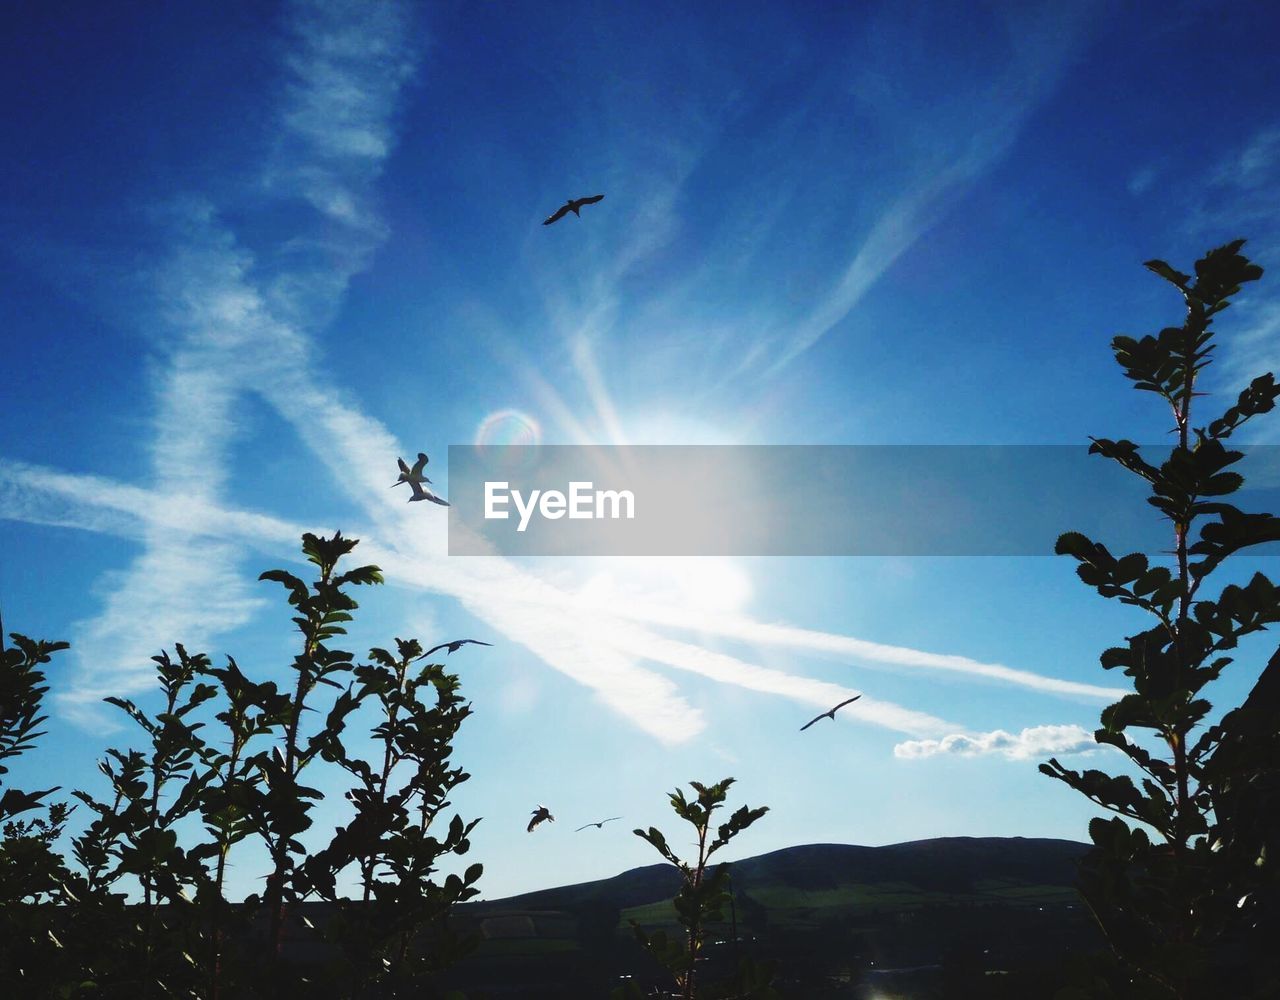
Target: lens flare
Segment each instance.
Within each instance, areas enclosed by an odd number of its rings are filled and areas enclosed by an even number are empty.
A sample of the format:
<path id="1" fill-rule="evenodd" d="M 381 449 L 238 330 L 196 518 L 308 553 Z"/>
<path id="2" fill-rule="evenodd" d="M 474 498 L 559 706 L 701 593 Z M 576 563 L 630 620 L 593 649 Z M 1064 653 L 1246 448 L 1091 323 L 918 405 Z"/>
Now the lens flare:
<path id="1" fill-rule="evenodd" d="M 532 454 L 512 451 L 513 446 L 531 447 L 541 444 L 542 434 L 539 424 L 533 417 L 514 409 L 506 409 L 491 413 L 483 419 L 477 429 L 474 444 L 475 448 L 493 467 L 512 471 L 528 465 L 532 458 Z"/>
<path id="2" fill-rule="evenodd" d="M 534 446 L 541 443 L 541 430 L 537 422 L 531 417 L 512 408 L 492 413 L 484 418 L 477 429 L 475 441 L 476 446 L 483 451 L 497 447 L 513 445 Z"/>

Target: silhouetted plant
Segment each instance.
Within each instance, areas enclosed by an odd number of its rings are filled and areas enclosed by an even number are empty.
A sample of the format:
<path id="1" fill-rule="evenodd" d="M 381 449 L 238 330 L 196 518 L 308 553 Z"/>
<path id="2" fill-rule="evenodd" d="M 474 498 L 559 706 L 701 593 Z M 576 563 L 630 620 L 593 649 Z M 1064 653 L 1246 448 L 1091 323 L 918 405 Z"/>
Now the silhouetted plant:
<path id="1" fill-rule="evenodd" d="M 728 778 L 709 786 L 693 781 L 689 782 L 697 797 L 690 802 L 679 787 L 669 797 L 674 812 L 693 827 L 697 835 L 697 857 L 687 863 L 675 854 L 657 827 L 633 832 L 653 846 L 667 861 L 676 866 L 682 877 L 682 886 L 673 900 L 678 921 L 684 929 L 683 941 L 670 939 L 664 930 L 647 932 L 633 920 L 632 927 L 640 944 L 672 974 L 682 1000 L 717 997 L 770 998 L 778 996 L 771 986 L 772 965 L 745 960 L 729 982 L 711 985 L 698 983 L 698 975 L 707 923 L 724 921 L 723 907 L 729 902 L 729 863 L 711 864 L 711 857 L 769 811 L 767 807 L 740 807 L 713 831 L 713 814 L 723 807 L 734 778 Z M 621 1000 L 642 996 L 637 985 L 629 984 L 613 993 Z"/>
<path id="2" fill-rule="evenodd" d="M 290 697 L 279 692 L 273 682 L 254 683 L 243 674 L 235 660 L 229 656 L 226 668 L 207 668 L 205 673 L 217 681 L 226 704 L 215 719 L 222 724 L 229 739 L 225 753 L 206 744 L 202 760 L 208 770 L 200 805 L 206 829 L 212 839 L 194 850 L 192 855 L 214 860 L 213 880 L 202 885 L 196 899 L 209 930 L 205 972 L 209 1000 L 217 1000 L 223 993 L 227 961 L 228 929 L 235 931 L 232 940 L 244 943 L 250 919 L 259 901 L 254 895 L 237 907 L 227 906 L 224 887 L 230 850 L 255 832 L 255 820 L 265 815 L 265 793 L 256 778 L 266 764 L 267 750 L 249 753 L 249 744 L 284 728 L 290 705 Z M 243 961 L 231 976 L 233 980 L 243 979 Z"/>
<path id="3" fill-rule="evenodd" d="M 376 701 L 381 719 L 372 734 L 384 747 L 380 768 L 346 754 L 339 742 L 328 746 L 321 755 L 340 764 L 360 782 L 346 796 L 357 808 L 353 820 L 337 832 L 328 847 L 309 858 L 294 879 L 301 896 L 313 892 L 338 906 L 340 915 L 330 934 L 343 947 L 350 964 L 349 976 L 354 995 L 413 995 L 427 977 L 456 960 L 470 943 L 454 935 L 444 921 L 454 905 L 476 895 L 482 866 L 477 863 L 437 884 L 433 880 L 440 858 L 465 855 L 470 849 L 469 835 L 479 820 L 465 822 L 454 814 L 442 838 L 430 834 L 434 821 L 450 803 L 447 796 L 471 775 L 449 764 L 453 739 L 471 711 L 458 693 L 459 679 L 434 662 L 414 668 L 426 657 L 418 640 L 396 639 L 398 656 L 378 647 L 369 652 L 373 663 L 355 667 L 357 704 Z M 359 869 L 362 898 L 359 906 L 339 898 L 335 877 L 352 864 Z M 423 700 L 423 692 L 430 692 L 435 704 Z"/>
<path id="4" fill-rule="evenodd" d="M 1195 264 L 1195 280 L 1158 260 L 1145 265 L 1180 291 L 1187 309 L 1183 324 L 1137 340 L 1118 335 L 1111 347 L 1136 389 L 1159 394 L 1171 407 L 1178 441 L 1162 464 L 1149 463 L 1130 440 L 1094 439 L 1090 451 L 1114 460 L 1150 484 L 1150 502 L 1173 523 L 1174 567 L 1153 565 L 1139 552 L 1116 558 L 1106 547 L 1074 532 L 1062 535 L 1056 549 L 1079 560 L 1078 576 L 1105 597 L 1140 608 L 1157 622 L 1101 655 L 1103 669 L 1123 668 L 1135 690 L 1104 710 L 1096 739 L 1123 752 L 1143 775 L 1139 788 L 1130 777 L 1096 770 L 1072 771 L 1054 759 L 1040 768 L 1119 816 L 1089 824 L 1094 847 L 1082 869 L 1082 890 L 1127 971 L 1117 979 L 1121 994 L 1195 998 L 1280 996 L 1277 908 L 1280 840 L 1274 818 L 1280 805 L 1280 652 L 1271 658 L 1245 704 L 1194 736 L 1213 707 L 1201 693 L 1230 663 L 1239 639 L 1280 620 L 1280 592 L 1259 572 L 1244 585 L 1228 585 L 1212 600 L 1201 592 L 1208 577 L 1236 552 L 1280 538 L 1280 517 L 1246 513 L 1221 499 L 1239 490 L 1243 478 L 1229 468 L 1244 456 L 1223 443 L 1249 419 L 1273 409 L 1280 392 L 1271 373 L 1256 377 L 1223 415 L 1198 428 L 1191 423 L 1197 376 L 1211 361 L 1213 319 L 1246 282 L 1258 279 L 1263 271 L 1241 254 L 1242 240 L 1212 251 Z M 1154 732 L 1165 752 L 1153 752 L 1126 734 L 1129 729 Z M 1096 981 L 1079 995 L 1096 995 L 1102 984 Z"/>
<path id="5" fill-rule="evenodd" d="M 195 680 L 209 669 L 205 654 L 191 655 L 178 643 L 176 661 L 165 651 L 153 658 L 165 703 L 154 719 L 129 700 L 111 697 L 104 700 L 125 712 L 150 737 L 150 752 L 108 750 L 115 766 L 105 761 L 101 767 L 111 783 L 113 794 L 111 804 L 100 802 L 82 790 L 74 793 L 102 820 L 96 845 L 95 873 L 98 885 L 103 889 L 128 875 L 136 879 L 142 891 L 141 913 L 134 909 L 136 936 L 121 941 L 125 963 L 136 979 L 121 985 L 144 997 L 193 988 L 198 981 L 202 931 L 193 906 L 209 877 L 197 851 L 190 854 L 179 843 L 178 823 L 198 811 L 209 772 L 197 766 L 206 747 L 198 731 L 205 725 L 187 717 L 217 694 L 216 687 Z"/>
<path id="6" fill-rule="evenodd" d="M 289 603 L 300 613 L 292 619 L 303 636 L 303 648 L 290 665 L 297 675 L 294 693 L 286 711 L 283 749 L 275 748 L 272 755 L 262 758 L 260 771 L 267 790 L 257 831 L 265 840 L 273 863 L 263 896 L 269 919 L 268 945 L 271 976 L 277 978 L 286 906 L 296 901 L 292 881 L 294 858 L 307 850 L 298 837 L 311 826 L 310 812 L 322 793 L 299 782 L 300 772 L 323 752 L 338 746 L 347 715 L 356 707 L 356 697 L 333 676 L 351 673 L 353 653 L 327 647 L 327 640 L 346 633 L 342 623 L 349 621 L 358 603 L 341 589 L 348 584 L 358 585 L 382 583 L 381 570 L 371 564 L 337 575 L 337 563 L 356 546 L 357 540 L 344 539 L 338 531 L 331 540 L 308 533 L 303 536 L 303 553 L 321 572 L 311 588 L 285 570 L 267 570 L 259 579 L 280 582 L 289 592 Z M 306 702 L 315 688 L 321 685 L 340 689 L 321 729 L 304 741 L 301 724 L 304 711 L 316 710 Z"/>
<path id="7" fill-rule="evenodd" d="M 39 807 L 46 797 L 56 791 L 57 787 L 36 792 L 24 792 L 7 785 L 2 779 L 9 771 L 6 762 L 32 748 L 38 738 L 45 733 L 37 728 L 48 719 L 41 714 L 43 698 L 47 691 L 44 673 L 38 668 L 51 660 L 51 654 L 69 648 L 66 642 L 37 642 L 17 633 L 10 634 L 15 647 L 6 647 L 0 621 L 0 823 L 9 824 L 18 815 Z M 7 882 L 0 882 L 0 900 L 19 899 L 25 895 L 11 895 Z"/>
<path id="8" fill-rule="evenodd" d="M 43 733 L 39 728 L 48 718 L 41 714 L 43 698 L 48 691 L 41 666 L 51 661 L 51 654 L 69 648 L 66 642 L 33 641 L 20 633 L 12 633 L 13 647 L 7 646 L 0 622 L 0 980 L 8 988 L 34 995 L 51 995 L 66 982 L 58 960 L 61 946 L 53 925 L 52 913 L 65 874 L 63 860 L 54 847 L 71 811 L 65 803 L 44 803 L 57 787 L 28 793 L 11 786 L 6 779 L 10 761 L 33 747 Z M 24 815 L 42 809 L 44 815 Z"/>
<path id="9" fill-rule="evenodd" d="M 293 665 L 299 676 L 294 695 L 284 710 L 283 750 L 256 758 L 267 789 L 259 801 L 257 830 L 266 841 L 274 862 L 265 900 L 270 920 L 269 945 L 278 983 L 287 988 L 278 959 L 285 904 L 297 904 L 314 896 L 333 904 L 338 914 L 322 931 L 345 955 L 345 969 L 329 984 L 342 994 L 393 996 L 421 988 L 430 975 L 455 961 L 465 945 L 448 929 L 447 918 L 455 904 L 473 896 L 483 867 L 471 864 L 462 875 L 449 874 L 439 885 L 433 880 L 440 858 L 467 854 L 476 820 L 467 823 L 454 814 L 442 836 L 431 827 L 447 805 L 450 792 L 470 776 L 450 763 L 453 739 L 470 712 L 459 693 L 459 680 L 438 664 L 418 665 L 425 658 L 418 640 L 397 640 L 398 657 L 378 647 L 371 651 L 372 664 L 353 665 L 353 654 L 326 646 L 358 605 L 341 587 L 382 582 L 377 566 L 365 566 L 339 575 L 336 565 L 357 543 L 337 535 L 328 540 L 304 535 L 304 553 L 322 572 L 310 591 L 298 578 L 279 570 L 261 575 L 287 587 L 305 645 Z M 310 826 L 309 810 L 319 792 L 298 782 L 302 769 L 317 760 L 341 766 L 359 781 L 347 796 L 357 813 L 322 849 L 308 855 L 297 837 Z M 372 733 L 384 750 L 379 768 L 348 753 L 341 738 L 350 717 L 365 704 L 376 705 L 380 718 Z M 300 724 L 303 710 L 316 710 L 306 699 L 318 685 L 339 689 L 318 729 L 304 737 Z M 342 899 L 337 883 L 349 867 L 359 872 L 361 904 Z M 351 677 L 344 686 L 335 677 Z"/>
<path id="10" fill-rule="evenodd" d="M 338 534 L 331 538 L 304 535 L 303 552 L 321 571 L 312 587 L 279 569 L 261 575 L 287 587 L 303 639 L 292 695 L 246 677 L 233 658 L 216 670 L 204 654 L 189 654 L 182 644 L 153 658 L 164 702 L 154 717 L 127 699 L 107 698 L 148 734 L 149 748 L 108 751 L 99 768 L 108 781 L 106 797 L 75 791 L 92 820 L 71 842 L 73 868 L 53 848 L 70 812 L 64 803 L 50 806 L 47 818 L 15 819 L 57 789 L 26 794 L 0 785 L 0 946 L 5 983 L 20 982 L 31 996 L 363 996 L 422 995 L 431 974 L 452 962 L 464 948 L 446 924 L 453 905 L 476 894 L 481 865 L 434 882 L 439 859 L 466 854 L 474 824 L 454 815 L 443 832 L 432 830 L 452 790 L 470 776 L 450 763 L 453 739 L 470 712 L 459 692 L 459 679 L 425 657 L 417 640 L 397 640 L 398 657 L 374 648 L 371 665 L 353 666 L 352 654 L 327 646 L 357 606 L 342 587 L 381 581 L 377 566 L 337 573 L 337 564 L 357 543 Z M 7 773 L 4 761 L 30 747 L 38 736 L 44 677 L 37 667 L 67 643 L 37 644 L 15 634 L 17 649 L 0 649 L 0 777 Z M 339 916 L 312 930 L 328 937 L 343 954 L 341 974 L 323 980 L 280 954 L 285 908 L 314 895 L 329 901 Z M 318 760 L 342 767 L 361 782 L 348 796 L 357 814 L 322 851 L 310 852 L 302 840 L 321 792 L 300 782 L 302 769 Z M 224 898 L 228 858 L 234 847 L 253 835 L 265 840 L 271 865 L 264 894 L 233 905 Z M 347 753 L 341 737 L 351 714 L 367 702 L 382 714 L 373 731 L 383 750 L 378 768 Z M 362 901 L 341 899 L 337 881 L 351 868 L 358 874 Z M 252 917 L 265 908 L 267 960 L 255 953 Z M 334 687 L 339 693 L 327 704 L 317 704 L 316 687 Z M 209 734 L 205 706 L 213 707 L 219 736 Z M 182 841 L 202 826 L 207 839 L 188 847 Z M 318 710 L 319 726 L 304 726 L 304 714 Z"/>

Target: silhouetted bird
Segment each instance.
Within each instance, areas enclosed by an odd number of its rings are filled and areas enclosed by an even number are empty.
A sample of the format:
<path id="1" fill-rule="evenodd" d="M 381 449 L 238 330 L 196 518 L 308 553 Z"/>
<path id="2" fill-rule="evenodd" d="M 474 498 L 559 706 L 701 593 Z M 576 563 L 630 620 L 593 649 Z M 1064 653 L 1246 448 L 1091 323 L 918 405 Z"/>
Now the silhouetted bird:
<path id="1" fill-rule="evenodd" d="M 579 832 L 590 827 L 601 828 L 608 822 L 620 819 L 623 817 L 614 817 L 594 823 L 590 823 L 578 828 L 573 832 Z"/>
<path id="2" fill-rule="evenodd" d="M 861 695 L 861 693 L 837 705 L 828 711 L 817 716 L 800 729 L 802 732 L 823 718 L 831 718 L 834 722 L 835 713 L 841 708 L 859 699 Z"/>
<path id="3" fill-rule="evenodd" d="M 402 458 L 398 458 L 400 473 L 396 482 L 392 484 L 392 489 L 403 483 L 432 483 L 422 472 L 429 460 L 427 454 L 419 452 L 417 458 L 419 458 L 411 470 Z"/>
<path id="4" fill-rule="evenodd" d="M 429 656 L 437 651 L 441 649 L 447 649 L 447 655 L 458 650 L 462 646 L 466 644 L 476 644 L 490 646 L 493 644 L 477 640 L 465 639 L 463 640 L 458 640 L 438 645 L 427 651 L 425 656 Z"/>
<path id="5" fill-rule="evenodd" d="M 571 211 L 580 218 L 580 208 L 586 205 L 596 203 L 603 200 L 604 194 L 576 199 L 568 199 L 565 205 L 561 207 L 553 214 L 544 221 L 543 225 L 549 225 L 554 223 Z"/>
<path id="6" fill-rule="evenodd" d="M 409 502 L 428 500 L 440 505 L 447 506 L 451 506 L 448 502 L 422 486 L 418 481 L 411 480 L 410 484 L 413 494 L 409 499 Z"/>
<path id="7" fill-rule="evenodd" d="M 533 813 L 527 828 L 527 832 L 531 832 L 541 823 L 545 821 L 554 821 L 554 816 L 552 816 L 547 807 L 540 805 Z"/>

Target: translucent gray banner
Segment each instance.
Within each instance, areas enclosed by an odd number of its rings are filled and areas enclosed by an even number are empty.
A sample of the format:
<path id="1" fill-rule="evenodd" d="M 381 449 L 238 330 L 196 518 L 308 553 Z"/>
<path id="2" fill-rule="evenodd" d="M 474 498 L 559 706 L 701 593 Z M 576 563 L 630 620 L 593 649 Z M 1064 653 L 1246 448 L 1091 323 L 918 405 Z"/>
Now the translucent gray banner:
<path id="1" fill-rule="evenodd" d="M 449 452 L 449 555 L 677 556 L 1011 556 L 1050 555 L 1060 533 L 1077 530 L 1119 551 L 1157 555 L 1174 547 L 1170 523 L 1146 501 L 1148 484 L 1083 446 L 963 446 L 450 446 Z M 1280 446 L 1252 446 L 1235 469 L 1245 476 L 1247 487 L 1228 499 L 1248 513 L 1280 510 Z M 1169 454 L 1168 445 L 1143 448 L 1147 460 L 1159 465 Z M 1259 554 L 1280 554 L 1275 545 L 1251 550 Z"/>

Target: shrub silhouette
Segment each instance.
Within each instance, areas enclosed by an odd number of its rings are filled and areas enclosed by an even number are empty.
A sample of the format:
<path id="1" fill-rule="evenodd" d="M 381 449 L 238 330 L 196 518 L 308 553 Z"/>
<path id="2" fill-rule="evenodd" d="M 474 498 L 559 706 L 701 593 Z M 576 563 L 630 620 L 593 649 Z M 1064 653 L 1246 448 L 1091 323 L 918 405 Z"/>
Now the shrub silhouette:
<path id="1" fill-rule="evenodd" d="M 1247 420 L 1272 410 L 1280 390 L 1270 373 L 1256 377 L 1223 414 L 1200 427 L 1191 423 L 1197 378 L 1214 351 L 1212 321 L 1246 282 L 1257 280 L 1263 271 L 1240 253 L 1243 239 L 1210 251 L 1195 264 L 1195 279 L 1158 260 L 1145 265 L 1180 291 L 1186 308 L 1183 324 L 1140 339 L 1118 335 L 1111 344 L 1117 360 L 1137 389 L 1161 396 L 1172 410 L 1177 442 L 1160 465 L 1148 461 L 1131 440 L 1094 439 L 1090 451 L 1116 461 L 1151 485 L 1148 502 L 1172 521 L 1175 567 L 1152 566 L 1144 554 L 1117 555 L 1077 532 L 1061 535 L 1056 550 L 1078 560 L 1077 575 L 1105 597 L 1142 609 L 1156 624 L 1100 655 L 1103 669 L 1122 668 L 1135 690 L 1103 711 L 1096 739 L 1123 752 L 1142 775 L 1139 787 L 1129 776 L 1067 769 L 1055 759 L 1040 768 L 1118 816 L 1089 824 L 1094 847 L 1081 870 L 1082 889 L 1123 968 L 1110 984 L 1099 978 L 1070 996 L 1096 996 L 1108 988 L 1122 995 L 1191 998 L 1280 996 L 1280 961 L 1277 957 L 1280 839 L 1274 819 L 1280 812 L 1280 651 L 1273 655 L 1244 705 L 1205 727 L 1212 705 L 1203 692 L 1230 664 L 1239 639 L 1280 620 L 1280 591 L 1260 572 L 1244 585 L 1226 585 L 1213 600 L 1202 591 L 1207 579 L 1232 556 L 1255 545 L 1280 540 L 1280 517 L 1244 512 L 1226 501 L 1244 482 L 1231 467 L 1244 456 L 1224 444 Z M 1163 750 L 1154 752 L 1127 734 L 1131 730 L 1153 733 Z"/>
<path id="2" fill-rule="evenodd" d="M 376 647 L 365 665 L 332 644 L 358 604 L 343 588 L 382 582 L 375 565 L 338 573 L 339 563 L 358 543 L 337 533 L 331 538 L 303 535 L 303 553 L 320 571 L 311 585 L 280 569 L 261 575 L 286 587 L 302 639 L 291 694 L 246 677 L 232 657 L 222 669 L 180 645 L 153 658 L 164 702 L 153 717 L 127 699 L 107 698 L 146 734 L 148 749 L 109 749 L 100 766 L 110 789 L 105 799 L 75 791 L 92 818 L 71 843 L 72 865 L 53 849 L 70 813 L 66 804 L 50 804 L 40 819 L 14 818 L 39 807 L 57 788 L 28 793 L 0 785 L 0 972 L 31 996 L 368 997 L 426 995 L 433 975 L 461 955 L 468 944 L 447 929 L 452 906 L 476 894 L 481 865 L 436 881 L 437 867 L 445 858 L 465 856 L 476 820 L 444 819 L 450 792 L 470 776 L 451 764 L 452 742 L 468 714 L 455 676 L 427 660 L 417 639 L 396 639 L 396 655 Z M 0 651 L 0 778 L 7 773 L 4 762 L 35 744 L 45 686 L 40 666 L 67 643 L 37 643 L 14 633 L 15 648 Z M 322 792 L 301 780 L 323 765 L 356 781 L 346 794 L 355 816 L 317 851 L 302 841 Z M 228 858 L 236 846 L 253 837 L 263 840 L 271 862 L 263 893 L 234 904 L 224 899 Z M 384 748 L 377 768 L 347 752 L 342 734 L 363 707 L 376 714 L 372 735 Z M 283 947 L 286 923 L 307 932 L 333 956 L 325 966 L 301 963 Z M 359 879 L 360 902 L 343 898 L 337 886 L 349 871 Z M 300 908 L 311 900 L 327 903 L 314 921 Z M 205 836 L 185 847 L 196 828 Z"/>
<path id="3" fill-rule="evenodd" d="M 710 786 L 694 781 L 688 782 L 697 796 L 690 802 L 679 787 L 669 797 L 674 812 L 693 827 L 697 836 L 697 857 L 686 863 L 671 850 L 664 835 L 655 827 L 634 830 L 635 835 L 647 841 L 669 862 L 677 867 L 682 877 L 682 886 L 673 901 L 678 921 L 685 930 L 684 941 L 671 940 L 663 930 L 647 932 L 633 920 L 632 926 L 638 942 L 672 975 L 682 1000 L 692 1000 L 696 997 L 738 997 L 762 1000 L 777 996 L 770 986 L 772 966 L 744 961 L 731 981 L 711 987 L 699 984 L 698 977 L 707 923 L 724 920 L 723 906 L 732 902 L 729 887 L 730 864 L 724 863 L 711 867 L 711 857 L 768 812 L 768 807 L 740 807 L 713 831 L 713 814 L 722 808 L 735 779 L 727 778 Z M 613 992 L 616 1000 L 627 1000 L 644 996 L 633 982 Z"/>
<path id="4" fill-rule="evenodd" d="M 62 944 L 51 926 L 50 911 L 59 899 L 65 871 L 61 856 L 54 850 L 54 842 L 61 836 L 70 811 L 65 803 L 44 803 L 57 787 L 29 793 L 13 787 L 6 778 L 12 760 L 34 747 L 42 732 L 38 729 L 47 718 L 40 711 L 47 689 L 42 666 L 52 660 L 52 654 L 68 648 L 67 642 L 36 642 L 18 633 L 12 633 L 13 647 L 9 647 L 0 621 L 0 981 L 32 995 L 51 995 L 60 978 L 55 972 Z"/>

